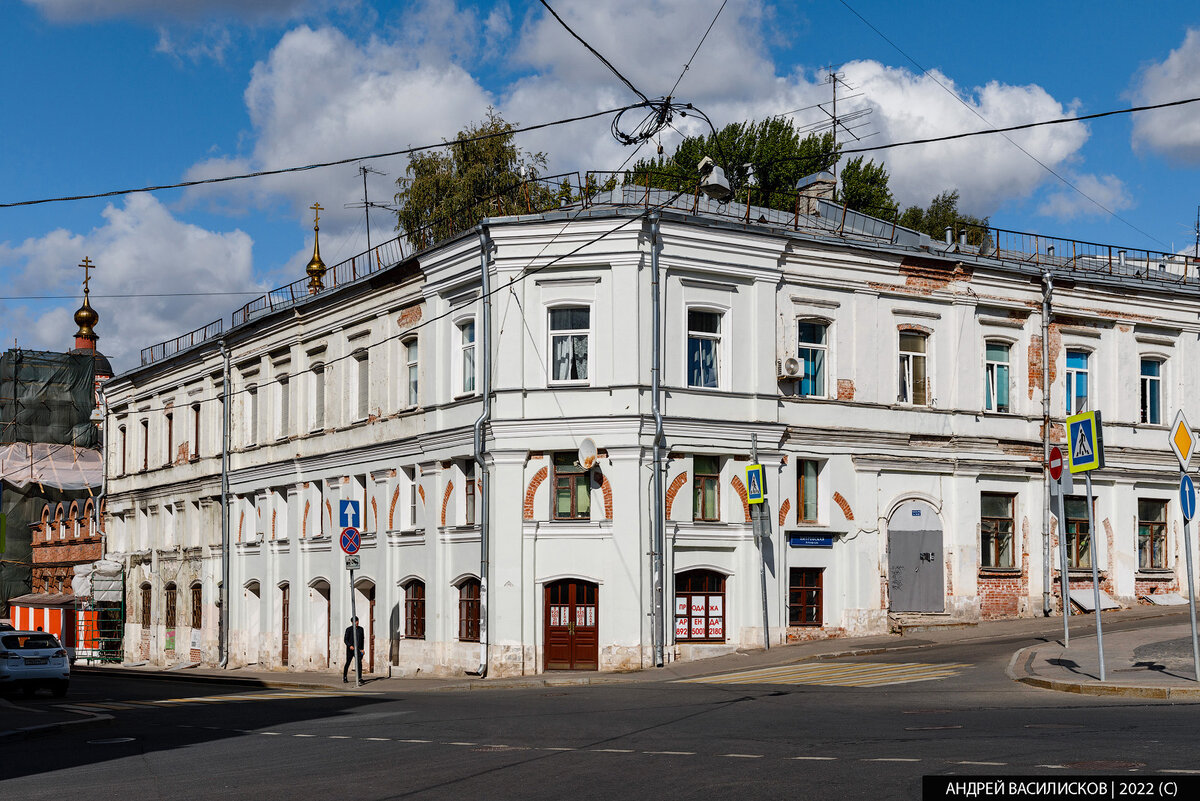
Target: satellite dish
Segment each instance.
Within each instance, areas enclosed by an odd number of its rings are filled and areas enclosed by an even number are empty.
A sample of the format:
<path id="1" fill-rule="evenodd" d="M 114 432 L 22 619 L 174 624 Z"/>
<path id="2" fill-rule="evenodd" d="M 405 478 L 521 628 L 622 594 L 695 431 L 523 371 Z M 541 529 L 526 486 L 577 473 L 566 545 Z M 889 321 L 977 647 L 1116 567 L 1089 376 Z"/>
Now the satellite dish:
<path id="1" fill-rule="evenodd" d="M 595 442 L 590 437 L 586 437 L 580 443 L 578 450 L 578 463 L 585 469 L 589 469 L 595 464 L 597 457 L 597 448 Z"/>

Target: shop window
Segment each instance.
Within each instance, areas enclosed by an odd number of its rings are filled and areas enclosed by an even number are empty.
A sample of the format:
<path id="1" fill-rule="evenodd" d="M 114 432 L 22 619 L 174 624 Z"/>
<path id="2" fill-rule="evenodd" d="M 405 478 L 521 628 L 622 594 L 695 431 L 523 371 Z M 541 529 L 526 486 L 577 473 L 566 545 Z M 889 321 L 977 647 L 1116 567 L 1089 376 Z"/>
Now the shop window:
<path id="1" fill-rule="evenodd" d="M 1010 568 L 1014 566 L 1013 544 L 1014 524 L 1014 496 L 1006 494 L 981 493 L 981 535 L 980 550 L 981 566 L 986 567 Z"/>
<path id="2" fill-rule="evenodd" d="M 815 568 L 791 568 L 789 572 L 789 626 L 819 627 L 823 625 L 823 569 Z"/>
<path id="3" fill-rule="evenodd" d="M 704 456 L 698 455 L 693 458 L 693 519 L 700 521 L 716 521 L 720 519 L 719 506 L 720 459 L 716 456 Z"/>
<path id="4" fill-rule="evenodd" d="M 470 578 L 459 584 L 459 630 L 458 637 L 459 641 L 476 642 L 480 641 L 480 611 L 481 585 L 479 579 Z"/>
<path id="5" fill-rule="evenodd" d="M 1138 565 L 1139 569 L 1163 569 L 1167 568 L 1166 555 L 1166 502 L 1159 500 L 1138 499 L 1138 542 L 1139 556 Z"/>
<path id="6" fill-rule="evenodd" d="M 725 642 L 725 576 L 710 570 L 693 570 L 675 575 L 675 638 L 677 642 Z"/>
<path id="7" fill-rule="evenodd" d="M 585 520 L 590 519 L 590 502 L 591 480 L 590 471 L 577 464 L 575 452 L 560 452 L 553 455 L 554 474 L 553 517 L 557 519 L 570 519 Z"/>
<path id="8" fill-rule="evenodd" d="M 405 637 L 409 639 L 425 639 L 426 609 L 425 583 L 419 580 L 413 580 L 404 586 L 405 594 Z"/>

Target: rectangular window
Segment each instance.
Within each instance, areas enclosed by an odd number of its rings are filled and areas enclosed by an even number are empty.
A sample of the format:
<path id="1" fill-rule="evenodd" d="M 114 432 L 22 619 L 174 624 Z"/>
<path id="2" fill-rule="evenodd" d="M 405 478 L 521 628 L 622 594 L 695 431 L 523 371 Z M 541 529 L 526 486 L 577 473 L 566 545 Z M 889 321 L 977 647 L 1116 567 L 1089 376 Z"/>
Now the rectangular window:
<path id="1" fill-rule="evenodd" d="M 687 342 L 688 386 L 714 389 L 719 387 L 719 373 L 721 314 L 716 312 L 687 310 Z"/>
<path id="2" fill-rule="evenodd" d="M 480 589 L 481 585 L 479 579 L 468 579 L 459 586 L 459 641 L 479 642 L 480 637 Z"/>
<path id="3" fill-rule="evenodd" d="M 277 437 L 282 438 L 288 436 L 290 423 L 289 417 L 290 405 L 290 390 L 289 377 L 283 374 L 278 380 L 279 391 L 278 428 Z"/>
<path id="4" fill-rule="evenodd" d="M 198 630 L 202 628 L 202 590 L 200 585 L 191 586 L 191 629 Z"/>
<path id="5" fill-rule="evenodd" d="M 407 373 L 407 383 L 406 406 L 414 407 L 418 405 L 419 375 L 419 352 L 417 338 L 404 343 Z"/>
<path id="6" fill-rule="evenodd" d="M 460 325 L 460 345 L 461 393 L 466 394 L 475 392 L 475 323 L 473 319 Z"/>
<path id="7" fill-rule="evenodd" d="M 356 373 L 356 398 L 355 411 L 357 420 L 367 419 L 369 408 L 369 353 L 365 350 L 358 350 L 354 356 L 354 362 Z"/>
<path id="8" fill-rule="evenodd" d="M 798 502 L 797 517 L 800 522 L 809 523 L 818 523 L 818 488 L 819 462 L 814 460 L 800 460 L 797 465 L 798 487 Z"/>
<path id="9" fill-rule="evenodd" d="M 425 632 L 426 613 L 425 606 L 425 583 L 415 579 L 405 586 L 405 637 L 411 639 L 425 639 Z"/>
<path id="10" fill-rule="evenodd" d="M 325 426 L 325 402 L 326 382 L 325 365 L 317 364 L 311 368 L 312 375 L 313 413 L 312 430 L 322 430 Z"/>
<path id="11" fill-rule="evenodd" d="M 823 569 L 813 568 L 791 568 L 789 572 L 789 626 L 819 627 L 823 625 Z"/>
<path id="12" fill-rule="evenodd" d="M 1065 376 L 1066 386 L 1066 414 L 1071 415 L 1087 411 L 1089 407 L 1089 388 L 1088 384 L 1089 354 L 1083 351 L 1073 350 L 1067 350 L 1067 368 Z"/>
<path id="13" fill-rule="evenodd" d="M 259 430 L 259 416 L 258 389 L 256 385 L 249 385 L 247 388 L 247 400 L 248 408 L 247 417 L 246 444 L 251 445 L 256 444 Z"/>
<path id="14" fill-rule="evenodd" d="M 986 351 L 985 362 L 985 410 L 1005 413 L 1009 412 L 1010 378 L 1010 345 L 1000 342 L 988 342 L 985 347 Z"/>
<path id="15" fill-rule="evenodd" d="M 121 426 L 119 430 L 120 432 L 120 474 L 127 474 L 127 451 L 128 447 L 127 438 L 127 430 L 126 426 Z"/>
<path id="16" fill-rule="evenodd" d="M 719 483 L 720 457 L 696 455 L 693 460 L 693 519 L 701 521 L 719 521 Z"/>
<path id="17" fill-rule="evenodd" d="M 798 323 L 798 358 L 802 367 L 799 389 L 800 396 L 826 396 L 826 363 L 828 327 L 825 323 L 802 321 Z"/>
<path id="18" fill-rule="evenodd" d="M 1161 362 L 1153 359 L 1141 359 L 1141 400 L 1140 407 L 1141 411 L 1140 422 L 1155 425 L 1161 424 Z"/>
<path id="19" fill-rule="evenodd" d="M 141 422 L 142 434 L 143 454 L 141 470 L 144 471 L 148 470 L 149 440 L 149 421 L 144 419 Z"/>
<path id="20" fill-rule="evenodd" d="M 1014 568 L 1013 542 L 1014 524 L 1014 496 L 1006 494 L 985 493 L 981 495 L 981 527 L 980 558 L 982 567 Z"/>
<path id="21" fill-rule="evenodd" d="M 1167 569 L 1166 556 L 1166 501 L 1138 499 L 1138 531 L 1139 569 Z"/>
<path id="22" fill-rule="evenodd" d="M 476 497 L 476 489 L 475 470 L 476 466 L 474 462 L 467 462 L 464 466 L 464 501 L 465 505 L 464 524 L 470 526 L 475 525 Z"/>
<path id="23" fill-rule="evenodd" d="M 164 464 L 169 465 L 173 463 L 173 453 L 174 447 L 173 434 L 173 414 L 168 412 L 165 416 L 165 455 Z"/>
<path id="24" fill-rule="evenodd" d="M 676 641 L 723 642 L 725 638 L 725 576 L 708 570 L 692 570 L 675 576 L 675 609 Z"/>
<path id="25" fill-rule="evenodd" d="M 201 405 L 197 403 L 191 407 L 193 428 L 192 450 L 190 455 L 192 459 L 199 459 L 201 448 Z"/>
<path id="26" fill-rule="evenodd" d="M 899 390 L 897 399 L 899 403 L 921 406 L 928 405 L 928 381 L 926 365 L 927 343 L 928 338 L 926 334 L 917 332 L 901 331 L 899 337 Z"/>
<path id="27" fill-rule="evenodd" d="M 410 529 L 417 529 L 418 509 L 417 505 L 419 493 L 418 492 L 417 468 L 414 468 L 409 483 L 408 512 L 408 521 Z"/>
<path id="28" fill-rule="evenodd" d="M 553 518 L 558 519 L 590 519 L 590 472 L 578 464 L 575 452 L 555 453 L 553 459 L 554 475 Z"/>
<path id="29" fill-rule="evenodd" d="M 1092 556 L 1091 540 L 1088 523 L 1088 515 L 1085 498 L 1080 496 L 1068 496 L 1065 500 L 1065 512 L 1067 520 L 1066 534 L 1067 538 L 1068 562 L 1069 568 L 1090 568 Z"/>
<path id="30" fill-rule="evenodd" d="M 176 628 L 177 610 L 177 593 L 175 585 L 171 585 L 166 589 L 165 602 L 165 626 L 168 630 Z"/>
<path id="31" fill-rule="evenodd" d="M 142 586 L 141 597 L 141 623 L 145 629 L 151 625 L 151 588 L 149 584 Z"/>
<path id="32" fill-rule="evenodd" d="M 586 381 L 588 377 L 588 361 L 590 330 L 590 309 L 586 307 L 551 309 L 549 313 L 551 338 L 551 373 L 553 381 Z"/>

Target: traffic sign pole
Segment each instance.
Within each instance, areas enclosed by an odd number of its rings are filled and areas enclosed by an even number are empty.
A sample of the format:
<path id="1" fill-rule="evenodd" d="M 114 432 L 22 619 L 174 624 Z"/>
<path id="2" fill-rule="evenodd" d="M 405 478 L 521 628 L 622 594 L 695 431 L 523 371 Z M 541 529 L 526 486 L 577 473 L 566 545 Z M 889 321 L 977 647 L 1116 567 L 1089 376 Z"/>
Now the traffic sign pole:
<path id="1" fill-rule="evenodd" d="M 1049 471 L 1052 480 L 1050 483 L 1053 508 L 1059 522 L 1060 556 L 1060 589 L 1063 608 L 1064 635 L 1063 640 L 1064 648 L 1069 647 L 1069 626 L 1070 608 L 1067 546 L 1066 541 L 1065 497 L 1061 481 L 1063 474 L 1063 460 L 1061 450 L 1057 447 L 1053 447 L 1050 452 Z"/>
<path id="2" fill-rule="evenodd" d="M 1192 550 L 1190 531 L 1190 519 L 1194 515 L 1196 498 L 1194 486 L 1189 476 L 1181 471 L 1181 505 L 1184 509 L 1184 532 L 1187 576 L 1188 598 L 1190 610 L 1190 619 L 1195 680 L 1200 682 L 1200 645 L 1198 645 Z M 1190 509 L 1187 502 L 1190 497 Z"/>
<path id="3" fill-rule="evenodd" d="M 351 654 L 349 658 L 354 659 L 356 680 L 355 687 L 362 687 L 361 660 L 359 656 L 358 631 L 355 595 L 354 576 L 355 570 L 349 569 L 351 612 Z"/>
<path id="4" fill-rule="evenodd" d="M 1101 618 L 1101 605 L 1098 572 L 1098 550 L 1096 546 L 1096 531 L 1094 523 L 1093 501 L 1091 471 L 1085 473 L 1087 500 L 1088 528 L 1090 542 L 1092 575 L 1093 581 L 1094 608 L 1099 662 L 1099 679 L 1102 683 L 1106 680 Z"/>

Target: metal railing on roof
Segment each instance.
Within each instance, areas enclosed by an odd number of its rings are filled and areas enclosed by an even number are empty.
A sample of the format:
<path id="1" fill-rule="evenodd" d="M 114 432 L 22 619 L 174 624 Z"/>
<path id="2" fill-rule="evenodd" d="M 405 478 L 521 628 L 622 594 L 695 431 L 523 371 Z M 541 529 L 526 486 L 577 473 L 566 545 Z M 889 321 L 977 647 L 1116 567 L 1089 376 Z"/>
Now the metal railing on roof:
<path id="1" fill-rule="evenodd" d="M 168 357 L 210 338 L 217 336 L 223 332 L 223 319 L 217 319 L 210 323 L 174 339 L 163 342 L 141 350 L 140 355 L 141 366 L 145 366 Z"/>

